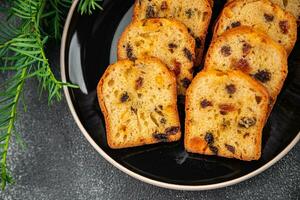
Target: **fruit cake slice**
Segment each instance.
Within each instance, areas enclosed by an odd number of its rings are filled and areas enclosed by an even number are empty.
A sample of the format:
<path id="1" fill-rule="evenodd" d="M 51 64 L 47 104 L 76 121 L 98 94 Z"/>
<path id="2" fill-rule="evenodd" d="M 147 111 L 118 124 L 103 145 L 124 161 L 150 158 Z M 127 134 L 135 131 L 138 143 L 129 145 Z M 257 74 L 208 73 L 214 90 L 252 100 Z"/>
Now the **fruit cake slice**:
<path id="1" fill-rule="evenodd" d="M 272 2 L 278 5 L 285 10 L 293 14 L 295 17 L 299 26 L 300 22 L 300 0 L 269 0 Z"/>
<path id="2" fill-rule="evenodd" d="M 203 51 L 205 39 L 210 21 L 212 12 L 211 6 L 208 0 L 153 0 L 150 1 L 146 0 L 136 0 L 134 8 L 133 20 L 138 20 L 157 17 L 169 18 L 173 18 L 183 23 L 187 26 L 190 33 L 195 39 L 196 43 L 196 47 L 195 51 L 196 55 L 195 64 L 197 66 L 201 64 L 201 62 Z"/>
<path id="3" fill-rule="evenodd" d="M 220 36 L 224 32 L 229 29 L 243 25 L 250 26 L 254 28 L 264 32 L 268 35 L 275 41 L 282 45 L 286 50 L 288 54 L 292 51 L 297 38 L 297 26 L 295 17 L 291 14 L 281 9 L 278 5 L 274 4 L 269 1 L 265 0 L 240 0 L 236 1 L 233 1 L 227 4 L 226 5 L 221 13 L 217 22 L 214 29 L 214 37 Z"/>
<path id="4" fill-rule="evenodd" d="M 260 32 L 248 27 L 243 26 L 231 29 L 225 32 L 212 42 L 208 50 L 205 61 L 205 69 L 209 69 L 213 68 L 219 70 L 225 71 L 238 69 L 251 76 L 254 78 L 266 87 L 273 101 L 274 102 L 281 89 L 287 74 L 288 69 L 287 66 L 287 55 L 285 49 L 262 32 Z"/>
<path id="5" fill-rule="evenodd" d="M 136 58 L 151 56 L 158 58 L 166 64 L 170 70 L 174 71 L 177 78 L 178 94 L 183 95 L 185 94 L 186 89 L 190 83 L 193 77 L 193 65 L 195 46 L 195 41 L 189 34 L 187 28 L 181 23 L 175 20 L 159 18 L 154 18 L 152 19 L 146 19 L 139 21 L 132 22 L 123 33 L 118 43 L 118 59 L 123 59 L 127 58 L 133 60 Z"/>
<path id="6" fill-rule="evenodd" d="M 294 15 L 297 21 L 299 27 L 300 21 L 300 0 L 270 0 L 271 2 L 276 4 L 280 6 L 283 9 L 289 12 Z M 228 2 L 234 1 L 232 0 L 228 0 Z"/>
<path id="7" fill-rule="evenodd" d="M 146 58 L 133 61 L 127 60 L 123 60 L 109 66 L 102 77 L 97 87 L 97 93 L 100 106 L 105 118 L 108 145 L 113 149 L 137 146 L 162 142 L 169 142 L 179 140 L 181 135 L 180 126 L 176 102 L 177 97 L 176 92 L 176 80 L 174 75 L 160 60 L 152 58 Z"/>
<path id="8" fill-rule="evenodd" d="M 260 158 L 261 152 L 261 143 L 262 131 L 266 118 L 268 110 L 269 98 L 268 93 L 262 85 L 240 71 L 223 72 L 211 70 L 209 71 L 203 71 L 197 74 L 187 91 L 186 96 L 186 106 L 185 133 L 184 144 L 187 151 L 189 152 L 233 158 L 244 160 L 256 160 Z"/>

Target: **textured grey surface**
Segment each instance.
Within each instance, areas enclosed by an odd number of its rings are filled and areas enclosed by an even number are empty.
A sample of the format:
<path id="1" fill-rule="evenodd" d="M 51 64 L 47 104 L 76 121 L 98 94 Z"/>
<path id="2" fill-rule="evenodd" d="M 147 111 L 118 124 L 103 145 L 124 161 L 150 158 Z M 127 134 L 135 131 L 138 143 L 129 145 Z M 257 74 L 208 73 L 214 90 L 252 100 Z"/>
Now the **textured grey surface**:
<path id="1" fill-rule="evenodd" d="M 288 155 L 272 167 L 258 176 L 237 185 L 217 190 L 196 192 L 188 192 L 168 190 L 145 184 L 126 175 L 115 168 L 101 157 L 84 138 L 74 121 L 69 111 L 65 100 L 49 107 L 47 103 L 46 96 L 42 95 L 40 99 L 37 90 L 37 81 L 31 80 L 26 83 L 25 100 L 29 110 L 25 113 L 21 106 L 19 109 L 19 116 L 17 125 L 17 129 L 22 135 L 26 143 L 27 147 L 24 151 L 14 141 L 9 152 L 9 162 L 17 184 L 8 187 L 5 191 L 0 193 L 0 199 L 9 200 L 34 200 L 77 199 L 82 200 L 89 199 L 102 199 L 106 200 L 125 199 L 155 199 L 159 200 L 176 199 L 246 199 L 250 200 L 259 199 L 300 199 L 300 143 L 297 144 Z M 0 82 L 4 81 L 3 75 L 0 74 Z"/>

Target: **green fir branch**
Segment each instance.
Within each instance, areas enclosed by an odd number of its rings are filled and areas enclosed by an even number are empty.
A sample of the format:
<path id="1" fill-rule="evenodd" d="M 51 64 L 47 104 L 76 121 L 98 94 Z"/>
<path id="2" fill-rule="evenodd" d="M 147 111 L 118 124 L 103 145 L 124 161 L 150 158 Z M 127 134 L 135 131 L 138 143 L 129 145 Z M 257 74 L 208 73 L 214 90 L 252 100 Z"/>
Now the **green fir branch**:
<path id="1" fill-rule="evenodd" d="M 102 10 L 102 7 L 100 5 L 101 0 L 80 0 L 78 8 L 78 12 L 79 12 L 82 14 L 80 15 L 87 14 L 91 15 L 94 10 L 98 9 Z"/>
<path id="2" fill-rule="evenodd" d="M 0 84 L 0 179 L 2 189 L 13 182 L 7 163 L 7 159 L 10 141 L 14 132 L 16 139 L 21 146 L 25 146 L 21 139 L 20 134 L 15 131 L 15 124 L 18 114 L 17 110 L 20 100 L 24 103 L 23 94 L 24 85 L 26 80 L 34 77 L 40 82 L 41 90 L 48 92 L 48 103 L 51 104 L 55 100 L 61 100 L 61 91 L 63 86 L 77 88 L 77 86 L 59 81 L 52 72 L 45 50 L 49 37 L 53 37 L 58 40 L 60 39 L 64 21 L 69 7 L 71 6 L 73 0 L 6 0 L 5 6 L 0 8 L 8 16 L 7 21 L 0 21 L 0 73 L 9 72 L 13 74 L 4 82 Z M 96 9 L 102 9 L 99 3 L 101 0 L 81 0 L 78 7 L 78 11 L 82 14 L 90 14 Z"/>

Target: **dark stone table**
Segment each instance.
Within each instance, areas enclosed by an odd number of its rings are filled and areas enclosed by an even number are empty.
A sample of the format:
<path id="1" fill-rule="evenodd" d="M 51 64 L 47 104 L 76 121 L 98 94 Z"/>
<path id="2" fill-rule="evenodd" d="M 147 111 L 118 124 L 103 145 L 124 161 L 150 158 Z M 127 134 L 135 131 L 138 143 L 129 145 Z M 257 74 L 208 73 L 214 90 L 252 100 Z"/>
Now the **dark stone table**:
<path id="1" fill-rule="evenodd" d="M 62 101 L 49 106 L 47 102 L 47 97 L 45 93 L 39 97 L 37 81 L 33 79 L 26 82 L 25 101 L 27 108 L 26 113 L 20 105 L 18 119 L 16 126 L 17 131 L 21 134 L 26 144 L 25 150 L 19 147 L 15 139 L 11 144 L 9 152 L 9 164 L 16 181 L 15 185 L 8 186 L 6 190 L 0 192 L 0 200 L 59 200 L 63 199 L 78 200 L 121 200 L 150 199 L 160 200 L 176 199 L 180 200 L 193 199 L 231 199 L 245 199 L 249 200 L 264 199 L 280 199 L 284 200 L 295 199 L 300 199 L 300 142 L 280 161 L 263 173 L 251 179 L 236 185 L 216 190 L 193 192 L 177 191 L 160 188 L 146 184 L 132 178 L 118 170 L 101 157 L 84 138 L 72 117 L 64 97 Z M 54 66 L 58 66 L 58 48 L 50 60 L 54 61 Z M 0 73 L 0 83 L 7 77 Z M 55 68 L 55 73 L 59 75 L 59 69 Z"/>

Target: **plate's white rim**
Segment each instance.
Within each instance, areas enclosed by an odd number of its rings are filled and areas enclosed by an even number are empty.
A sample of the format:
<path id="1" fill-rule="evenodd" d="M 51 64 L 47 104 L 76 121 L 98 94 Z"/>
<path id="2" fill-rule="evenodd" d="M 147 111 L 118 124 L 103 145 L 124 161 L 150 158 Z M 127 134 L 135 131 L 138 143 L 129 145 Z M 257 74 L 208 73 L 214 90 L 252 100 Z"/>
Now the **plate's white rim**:
<path id="1" fill-rule="evenodd" d="M 287 147 L 275 157 L 270 161 L 261 167 L 254 171 L 241 177 L 228 181 L 220 183 L 214 184 L 193 186 L 187 185 L 172 184 L 154 180 L 140 175 L 124 167 L 114 160 L 101 149 L 94 141 L 90 136 L 82 124 L 77 115 L 71 100 L 69 91 L 64 85 L 64 91 L 68 106 L 75 121 L 83 134 L 88 141 L 94 148 L 97 152 L 109 162 L 120 170 L 129 175 L 133 177 L 146 183 L 165 188 L 179 190 L 207 190 L 220 188 L 228 186 L 233 185 L 246 180 L 257 175 L 270 167 L 274 164 L 289 152 L 295 145 L 300 139 L 300 131 L 297 135 Z M 63 82 L 66 82 L 65 65 L 65 46 L 66 42 L 67 34 L 71 20 L 77 4 L 79 0 L 74 0 L 68 14 L 65 24 L 62 37 L 60 55 L 61 77 Z"/>

